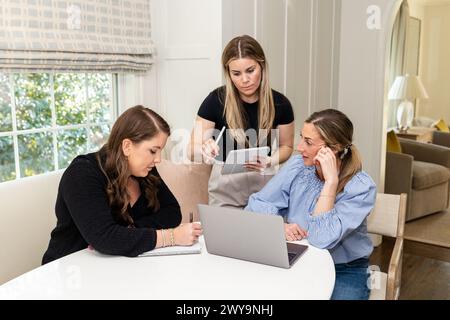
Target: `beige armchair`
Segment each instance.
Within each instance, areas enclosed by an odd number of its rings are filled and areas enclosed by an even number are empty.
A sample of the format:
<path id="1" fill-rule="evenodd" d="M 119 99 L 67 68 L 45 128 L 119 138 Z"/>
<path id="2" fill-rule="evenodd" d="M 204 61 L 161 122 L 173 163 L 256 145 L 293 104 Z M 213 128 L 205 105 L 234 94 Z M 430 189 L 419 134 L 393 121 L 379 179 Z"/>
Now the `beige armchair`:
<path id="1" fill-rule="evenodd" d="M 402 153 L 387 152 L 386 163 L 385 193 L 396 194 L 406 193 L 408 196 L 408 201 L 406 217 L 406 221 L 408 221 L 447 209 L 449 205 L 450 191 L 450 148 L 432 144 L 428 144 L 406 139 L 399 138 L 402 149 Z"/>
<path id="2" fill-rule="evenodd" d="M 379 193 L 378 192 L 375 205 L 367 220 L 367 229 L 371 233 L 395 238 L 395 243 L 389 263 L 388 272 L 372 271 L 370 276 L 371 290 L 369 300 L 397 300 L 400 293 L 403 254 L 403 239 L 407 198 L 407 194 L 395 195 Z"/>
<path id="3" fill-rule="evenodd" d="M 432 143 L 450 148 L 450 133 L 446 132 L 438 131 L 433 131 Z"/>

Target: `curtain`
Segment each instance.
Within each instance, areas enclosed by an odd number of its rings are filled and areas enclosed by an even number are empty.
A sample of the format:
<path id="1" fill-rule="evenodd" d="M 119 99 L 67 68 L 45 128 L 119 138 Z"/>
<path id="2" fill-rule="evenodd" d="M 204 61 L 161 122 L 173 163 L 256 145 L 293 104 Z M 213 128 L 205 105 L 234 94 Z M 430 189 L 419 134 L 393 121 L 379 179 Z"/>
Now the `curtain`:
<path id="1" fill-rule="evenodd" d="M 401 6 L 394 23 L 391 41 L 390 61 L 389 72 L 389 89 L 394 82 L 396 77 L 404 74 L 405 66 L 405 61 L 406 39 L 407 30 L 409 14 L 409 7 L 407 1 L 404 0 Z M 388 127 L 397 127 L 396 112 L 399 102 L 397 101 L 391 101 L 389 105 L 388 116 Z"/>
<path id="2" fill-rule="evenodd" d="M 152 66 L 154 48 L 151 38 L 150 11 L 150 0 L 77 0 L 73 1 L 63 0 L 0 0 L 0 72 L 40 72 L 44 71 L 97 72 L 139 72 L 146 71 Z"/>

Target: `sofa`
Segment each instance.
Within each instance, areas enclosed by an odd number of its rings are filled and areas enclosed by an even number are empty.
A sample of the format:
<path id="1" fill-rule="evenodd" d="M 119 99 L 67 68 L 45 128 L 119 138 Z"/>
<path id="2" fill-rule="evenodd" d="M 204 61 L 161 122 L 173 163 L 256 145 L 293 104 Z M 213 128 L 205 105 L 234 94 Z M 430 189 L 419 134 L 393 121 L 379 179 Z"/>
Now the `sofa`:
<path id="1" fill-rule="evenodd" d="M 433 131 L 432 142 L 432 143 L 450 148 L 450 133 L 448 132 L 437 131 Z"/>
<path id="2" fill-rule="evenodd" d="M 57 223 L 54 210 L 58 187 L 63 170 L 59 171 L 30 177 L 17 180 L 0 183 L 0 200 L 2 204 L 2 213 L 0 217 L 0 241 L 3 245 L 0 251 L 0 260 L 2 264 L 0 271 L 0 285 L 5 282 L 41 265 L 42 256 L 47 248 L 51 232 Z M 182 222 L 189 222 L 189 212 L 194 212 L 194 220 L 198 220 L 197 203 L 208 203 L 208 182 L 211 169 L 210 165 L 202 165 L 174 164 L 164 159 L 157 167 L 158 171 L 179 202 L 183 216 Z"/>
<path id="3" fill-rule="evenodd" d="M 51 230 L 57 225 L 54 210 L 58 186 L 63 170 L 44 174 L 0 183 L 0 200 L 2 207 L 0 218 L 0 242 L 2 246 L 0 253 L 1 266 L 0 271 L 0 285 L 9 280 L 39 266 L 44 252 L 47 248 Z"/>
<path id="4" fill-rule="evenodd" d="M 386 158 L 385 193 L 394 194 L 407 193 L 408 199 L 406 221 L 410 221 L 419 218 L 447 209 L 449 207 L 450 191 L 450 148 L 442 146 L 414 141 L 413 140 L 398 138 L 403 152 L 387 152 Z"/>

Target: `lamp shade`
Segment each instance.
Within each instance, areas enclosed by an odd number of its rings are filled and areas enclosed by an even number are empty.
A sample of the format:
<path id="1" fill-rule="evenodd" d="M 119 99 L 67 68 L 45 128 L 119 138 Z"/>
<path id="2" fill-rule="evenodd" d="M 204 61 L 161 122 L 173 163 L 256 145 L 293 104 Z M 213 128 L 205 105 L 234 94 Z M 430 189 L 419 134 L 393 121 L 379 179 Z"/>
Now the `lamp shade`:
<path id="1" fill-rule="evenodd" d="M 417 98 L 428 99 L 428 95 L 422 83 L 418 77 L 414 75 L 412 76 L 408 74 L 404 76 L 397 76 L 388 94 L 388 100 L 403 100 L 405 99 L 412 100 Z"/>

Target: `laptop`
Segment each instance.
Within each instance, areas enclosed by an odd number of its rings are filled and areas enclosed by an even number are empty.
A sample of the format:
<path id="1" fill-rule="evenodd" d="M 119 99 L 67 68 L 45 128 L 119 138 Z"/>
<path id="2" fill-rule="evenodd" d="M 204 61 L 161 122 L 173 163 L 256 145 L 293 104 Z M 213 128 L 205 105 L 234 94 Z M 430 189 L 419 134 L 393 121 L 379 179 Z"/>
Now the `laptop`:
<path id="1" fill-rule="evenodd" d="M 285 239 L 284 222 L 282 216 L 262 214 L 236 209 L 199 204 L 198 205 L 205 243 L 208 253 L 233 258 L 274 266 L 285 268 L 290 268 L 300 257 L 307 250 L 308 246 L 299 244 L 287 243 Z"/>

